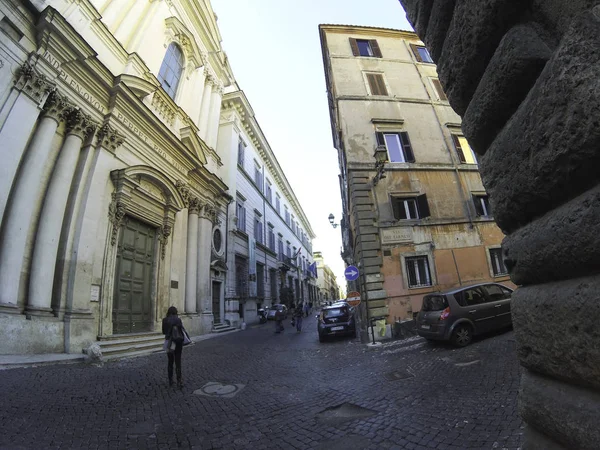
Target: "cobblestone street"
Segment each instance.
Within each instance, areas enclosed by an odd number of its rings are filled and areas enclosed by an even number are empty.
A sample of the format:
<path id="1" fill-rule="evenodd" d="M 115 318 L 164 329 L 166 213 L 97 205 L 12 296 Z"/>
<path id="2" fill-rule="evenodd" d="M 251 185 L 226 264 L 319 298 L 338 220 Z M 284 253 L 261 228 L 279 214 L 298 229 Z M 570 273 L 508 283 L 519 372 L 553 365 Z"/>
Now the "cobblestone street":
<path id="1" fill-rule="evenodd" d="M 517 393 L 519 382 L 519 368 L 514 352 L 515 344 L 512 330 L 486 337 L 463 349 L 431 344 L 417 337 L 404 341 L 393 341 L 373 350 L 353 340 L 340 340 L 319 344 L 313 319 L 305 319 L 305 330 L 299 335 L 288 324 L 284 334 L 273 334 L 274 323 L 254 326 L 244 331 L 202 341 L 184 349 L 183 360 L 184 387 L 182 391 L 167 386 L 166 355 L 160 354 L 107 363 L 102 367 L 71 365 L 5 370 L 0 372 L 0 420 L 4 429 L 0 436 L 0 449 L 86 448 L 119 449 L 123 448 L 274 449 L 432 449 L 515 449 L 520 446 L 523 425 L 517 414 Z"/>

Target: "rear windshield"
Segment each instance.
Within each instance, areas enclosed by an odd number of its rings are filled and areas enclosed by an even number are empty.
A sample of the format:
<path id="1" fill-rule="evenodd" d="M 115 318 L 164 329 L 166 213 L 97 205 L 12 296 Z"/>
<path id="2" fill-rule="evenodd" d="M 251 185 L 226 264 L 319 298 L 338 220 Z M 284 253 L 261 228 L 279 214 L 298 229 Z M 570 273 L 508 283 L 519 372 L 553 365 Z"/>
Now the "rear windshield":
<path id="1" fill-rule="evenodd" d="M 347 313 L 347 308 L 345 307 L 340 307 L 342 308 L 337 308 L 327 309 L 323 310 L 324 317 L 327 318 L 340 316 L 348 314 Z"/>
<path id="2" fill-rule="evenodd" d="M 449 306 L 447 301 L 445 297 L 441 296 L 429 296 L 424 298 L 422 310 L 425 311 L 439 311 L 443 310 Z"/>

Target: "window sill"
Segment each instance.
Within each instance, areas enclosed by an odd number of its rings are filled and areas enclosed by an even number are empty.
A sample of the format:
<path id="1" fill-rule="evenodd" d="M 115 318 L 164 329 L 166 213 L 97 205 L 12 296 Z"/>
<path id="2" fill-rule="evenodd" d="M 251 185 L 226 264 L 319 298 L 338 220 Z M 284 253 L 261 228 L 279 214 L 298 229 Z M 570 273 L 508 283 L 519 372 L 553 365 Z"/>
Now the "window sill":
<path id="1" fill-rule="evenodd" d="M 433 285 L 423 285 L 421 286 L 409 286 L 408 290 L 413 290 L 426 289 L 433 288 Z"/>

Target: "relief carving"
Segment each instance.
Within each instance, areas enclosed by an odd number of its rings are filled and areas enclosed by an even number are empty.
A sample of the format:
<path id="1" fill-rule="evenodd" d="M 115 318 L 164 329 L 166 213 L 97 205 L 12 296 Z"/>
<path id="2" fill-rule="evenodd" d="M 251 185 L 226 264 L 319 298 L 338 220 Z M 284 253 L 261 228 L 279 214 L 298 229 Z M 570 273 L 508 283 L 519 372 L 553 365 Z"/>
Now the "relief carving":
<path id="1" fill-rule="evenodd" d="M 109 212 L 108 216 L 110 221 L 112 225 L 111 237 L 110 241 L 112 246 L 116 245 L 118 231 L 123 223 L 124 218 L 126 213 L 126 205 L 122 202 L 118 200 L 116 193 L 112 193 L 111 196 L 112 200 L 109 206 Z"/>
<path id="2" fill-rule="evenodd" d="M 188 186 L 184 181 L 178 180 L 177 180 L 175 184 L 176 188 L 180 194 L 186 207 L 188 207 L 188 204 L 190 200 L 190 190 Z"/>
<path id="3" fill-rule="evenodd" d="M 162 99 L 158 92 L 155 92 L 152 99 L 152 105 L 156 111 L 169 125 L 173 125 L 176 113 L 166 101 Z"/>
<path id="4" fill-rule="evenodd" d="M 19 77 L 15 83 L 15 88 L 23 93 L 39 104 L 43 101 L 48 92 L 54 89 L 54 85 L 46 79 L 46 77 L 37 73 L 33 67 L 29 63 L 25 63 L 19 70 Z"/>
<path id="5" fill-rule="evenodd" d="M 49 117 L 59 122 L 66 119 L 66 115 L 70 110 L 70 105 L 66 97 L 60 94 L 56 90 L 52 90 L 49 95 L 44 105 L 43 113 L 45 117 Z"/>
<path id="6" fill-rule="evenodd" d="M 161 244 L 161 259 L 164 260 L 166 252 L 167 242 L 168 244 L 168 238 L 170 235 L 172 231 L 172 227 L 171 226 L 167 224 L 163 224 L 163 226 L 159 228 L 158 238 Z"/>
<path id="7" fill-rule="evenodd" d="M 113 152 L 124 142 L 124 138 L 118 131 L 113 128 L 108 124 L 104 124 L 100 129 L 98 133 L 98 141 L 101 146 Z"/>
<path id="8" fill-rule="evenodd" d="M 189 204 L 188 208 L 189 214 L 194 214 L 198 215 L 203 205 L 202 204 L 199 198 L 195 197 L 190 197 Z"/>

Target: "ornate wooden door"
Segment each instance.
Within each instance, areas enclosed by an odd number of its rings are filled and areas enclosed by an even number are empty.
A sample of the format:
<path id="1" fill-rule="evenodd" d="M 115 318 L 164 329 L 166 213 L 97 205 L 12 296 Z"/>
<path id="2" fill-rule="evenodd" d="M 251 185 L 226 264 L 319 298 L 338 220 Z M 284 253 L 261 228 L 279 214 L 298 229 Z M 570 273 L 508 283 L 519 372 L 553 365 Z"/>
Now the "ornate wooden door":
<path id="1" fill-rule="evenodd" d="M 115 278 L 115 288 L 113 300 L 113 334 L 119 334 L 152 331 L 152 302 L 151 298 L 156 241 L 156 229 L 128 216 L 121 228 L 117 254 L 117 260 Z"/>

